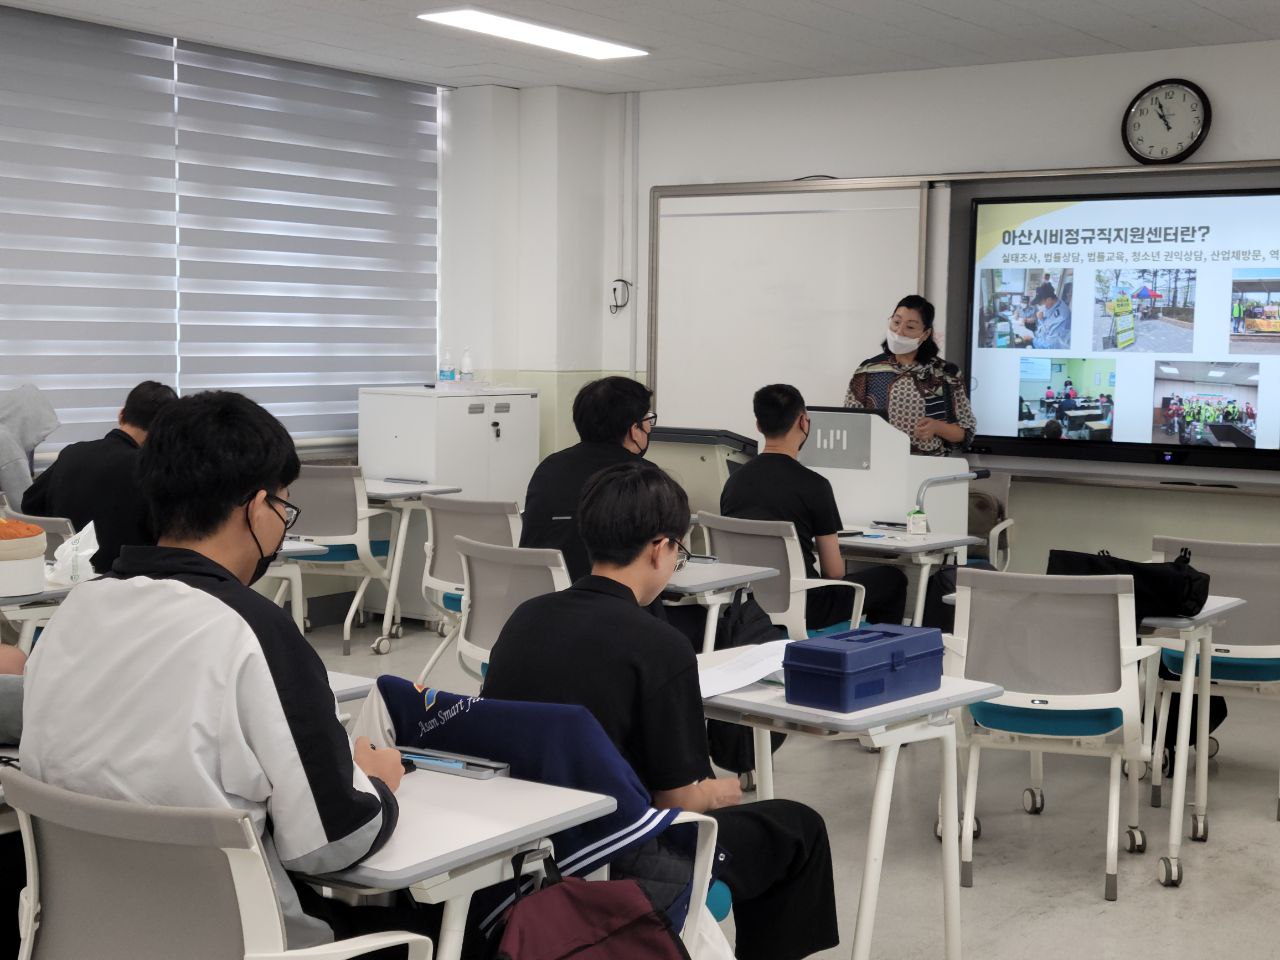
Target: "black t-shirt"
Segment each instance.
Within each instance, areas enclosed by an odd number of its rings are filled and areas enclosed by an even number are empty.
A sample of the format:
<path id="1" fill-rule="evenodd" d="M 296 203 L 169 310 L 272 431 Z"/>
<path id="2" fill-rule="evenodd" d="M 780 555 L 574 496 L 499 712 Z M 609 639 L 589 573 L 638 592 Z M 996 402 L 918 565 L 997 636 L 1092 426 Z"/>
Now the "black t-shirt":
<path id="1" fill-rule="evenodd" d="M 753 520 L 790 521 L 795 526 L 809 579 L 816 578 L 819 572 L 815 561 L 814 538 L 837 533 L 843 527 L 830 481 L 786 454 L 763 453 L 739 468 L 728 479 L 721 494 L 720 509 L 724 516 Z"/>
<path id="2" fill-rule="evenodd" d="M 99 549 L 90 560 L 97 573 L 109 572 L 122 546 L 153 546 L 157 538 L 151 527 L 148 505 L 136 475 L 140 448 L 130 435 L 119 429 L 114 429 L 101 439 L 73 444 L 62 450 L 56 461 L 38 477 L 24 495 L 21 509 L 34 516 L 68 518 L 78 532 L 93 521 Z"/>
<path id="3" fill-rule="evenodd" d="M 676 789 L 711 776 L 696 659 L 685 636 L 644 611 L 627 585 L 595 575 L 582 578 L 569 589 L 525 601 L 511 616 L 492 649 L 483 689 L 484 698 L 581 705 L 592 713 L 650 792 Z"/>
<path id="4" fill-rule="evenodd" d="M 575 580 L 589 573 L 591 564 L 578 530 L 576 513 L 582 490 L 589 478 L 606 467 L 636 459 L 637 455 L 617 443 L 582 442 L 550 455 L 539 464 L 530 481 L 526 494 L 520 547 L 559 549 L 562 553 L 571 579 Z"/>

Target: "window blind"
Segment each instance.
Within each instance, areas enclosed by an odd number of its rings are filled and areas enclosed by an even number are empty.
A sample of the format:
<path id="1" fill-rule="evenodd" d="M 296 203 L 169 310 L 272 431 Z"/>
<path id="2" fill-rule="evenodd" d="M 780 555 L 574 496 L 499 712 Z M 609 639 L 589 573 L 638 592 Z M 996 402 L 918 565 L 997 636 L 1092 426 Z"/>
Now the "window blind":
<path id="1" fill-rule="evenodd" d="M 240 390 L 268 407 L 298 438 L 354 435 L 358 386 L 431 382 L 436 368 L 437 89 L 181 42 L 176 46 L 178 199 L 179 377 L 183 393 L 212 388 Z"/>
<path id="2" fill-rule="evenodd" d="M 128 389 L 144 378 L 176 383 L 176 330 L 173 41 L 0 7 L 0 390 L 31 382 L 42 389 L 57 408 L 63 425 L 49 440 L 54 445 L 103 435 L 114 421 Z"/>

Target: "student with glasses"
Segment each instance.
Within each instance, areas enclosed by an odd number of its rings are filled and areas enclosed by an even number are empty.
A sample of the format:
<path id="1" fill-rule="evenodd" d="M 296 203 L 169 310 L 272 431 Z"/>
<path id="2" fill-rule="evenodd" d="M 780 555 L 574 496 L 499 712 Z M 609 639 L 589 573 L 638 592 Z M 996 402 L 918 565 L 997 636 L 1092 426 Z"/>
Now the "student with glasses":
<path id="1" fill-rule="evenodd" d="M 581 705 L 593 714 L 651 794 L 653 806 L 709 813 L 719 824 L 718 844 L 725 854 L 715 871 L 732 893 L 739 960 L 794 960 L 838 945 L 829 841 L 821 815 L 801 803 L 779 800 L 742 804 L 738 778 L 714 777 L 709 760 L 696 657 L 683 634 L 645 612 L 689 554 L 680 541 L 691 523 L 687 496 L 678 484 L 657 466 L 637 461 L 608 467 L 587 481 L 578 510 L 578 525 L 593 566 L 569 589 L 528 600 L 514 611 L 494 644 L 482 693 L 486 698 Z"/>
<path id="2" fill-rule="evenodd" d="M 381 847 L 395 828 L 398 809 L 394 794 L 403 773 L 398 751 L 373 749 L 365 737 L 352 747 L 340 722 L 323 663 L 281 607 L 249 588 L 268 568 L 300 511 L 288 501 L 288 486 L 299 476 L 300 462 L 287 430 L 263 408 L 240 394 L 212 391 L 172 401 L 157 416 L 139 456 L 139 479 L 159 535 L 156 546 L 124 546 L 110 574 L 77 585 L 47 625 L 28 663 L 20 757 L 24 772 L 50 784 L 90 796 L 167 806 L 229 808 L 250 811 L 275 883 L 290 950 L 325 943 L 334 937 L 382 929 L 430 929 L 432 923 L 414 907 L 356 911 L 291 882 L 287 871 L 316 875 L 348 867 Z"/>
<path id="3" fill-rule="evenodd" d="M 615 464 L 633 462 L 645 456 L 657 415 L 650 412 L 652 392 L 644 385 L 625 377 L 610 376 L 585 384 L 575 397 L 571 414 L 581 442 L 550 455 L 534 470 L 525 498 L 520 547 L 560 549 L 571 578 L 575 580 L 589 572 L 590 562 L 580 535 L 576 515 L 579 498 L 588 479 L 598 471 Z"/>

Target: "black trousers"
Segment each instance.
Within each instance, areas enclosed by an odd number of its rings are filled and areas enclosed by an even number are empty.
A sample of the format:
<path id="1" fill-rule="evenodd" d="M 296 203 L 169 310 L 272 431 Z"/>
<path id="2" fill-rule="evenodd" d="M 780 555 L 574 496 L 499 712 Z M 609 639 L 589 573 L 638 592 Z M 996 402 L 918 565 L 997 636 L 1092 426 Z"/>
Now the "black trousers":
<path id="1" fill-rule="evenodd" d="M 326 922 L 334 932 L 335 941 L 377 932 L 402 931 L 422 934 L 437 942 L 444 908 L 438 905 L 419 904 L 405 891 L 399 891 L 393 895 L 393 904 L 386 906 L 354 906 L 322 896 L 305 883 L 294 882 L 304 912 Z M 407 955 L 407 947 L 400 946 L 385 949 L 362 955 L 362 960 L 403 960 Z"/>
<path id="2" fill-rule="evenodd" d="M 848 574 L 842 579 L 861 584 L 866 588 L 864 615 L 871 623 L 898 624 L 902 622 L 906 608 L 908 580 L 903 570 L 892 565 L 877 565 Z M 806 603 L 806 621 L 809 629 L 820 629 L 850 618 L 853 605 L 854 591 L 832 586 L 809 591 Z"/>
<path id="3" fill-rule="evenodd" d="M 721 809 L 709 814 L 719 823 L 718 844 L 726 858 L 717 865 L 717 874 L 731 890 L 737 939 L 734 955 L 740 960 L 797 960 L 839 944 L 830 846 L 824 821 L 818 813 L 806 805 L 787 800 L 769 800 Z"/>
<path id="4" fill-rule="evenodd" d="M 0 958 L 13 958 L 17 956 L 19 947 L 18 916 L 18 897 L 26 882 L 24 851 L 20 833 L 16 832 L 0 836 Z"/>

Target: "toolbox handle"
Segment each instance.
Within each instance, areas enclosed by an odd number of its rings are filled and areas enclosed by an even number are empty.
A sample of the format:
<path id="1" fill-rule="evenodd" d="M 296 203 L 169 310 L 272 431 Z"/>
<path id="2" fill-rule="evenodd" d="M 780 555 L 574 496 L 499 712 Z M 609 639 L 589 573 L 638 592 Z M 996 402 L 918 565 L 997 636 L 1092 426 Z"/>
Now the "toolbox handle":
<path id="1" fill-rule="evenodd" d="M 904 652 L 900 650 L 893 650 L 891 653 L 891 669 L 895 671 L 904 669 L 906 657 Z"/>

